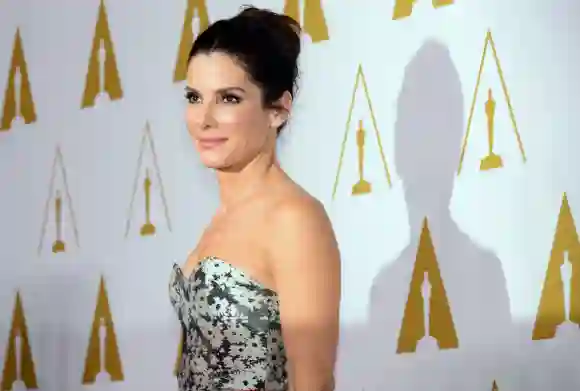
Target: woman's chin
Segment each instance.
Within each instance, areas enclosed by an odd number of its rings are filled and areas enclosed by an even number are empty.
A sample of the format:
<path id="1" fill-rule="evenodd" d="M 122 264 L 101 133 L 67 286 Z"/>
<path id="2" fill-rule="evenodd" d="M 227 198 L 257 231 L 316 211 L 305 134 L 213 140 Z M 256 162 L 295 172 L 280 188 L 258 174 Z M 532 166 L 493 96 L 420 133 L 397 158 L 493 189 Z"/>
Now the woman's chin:
<path id="1" fill-rule="evenodd" d="M 225 165 L 214 162 L 206 162 L 204 161 L 203 163 L 206 168 L 218 170 L 220 169 L 224 169 L 225 167 Z"/>
<path id="2" fill-rule="evenodd" d="M 201 157 L 201 161 L 204 166 L 211 169 L 222 169 L 226 167 L 227 166 L 223 158 L 220 158 L 216 156 L 210 156 L 203 154 Z"/>

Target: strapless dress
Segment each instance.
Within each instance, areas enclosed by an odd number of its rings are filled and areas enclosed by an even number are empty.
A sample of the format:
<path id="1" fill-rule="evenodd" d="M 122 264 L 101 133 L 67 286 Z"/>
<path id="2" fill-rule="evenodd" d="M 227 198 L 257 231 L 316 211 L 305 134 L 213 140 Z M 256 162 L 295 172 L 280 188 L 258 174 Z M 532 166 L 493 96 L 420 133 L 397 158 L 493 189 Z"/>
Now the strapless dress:
<path id="1" fill-rule="evenodd" d="M 169 290 L 170 301 L 176 312 L 182 326 L 183 336 L 180 363 L 177 374 L 179 391 L 255 390 L 276 391 L 286 391 L 288 387 L 286 367 L 286 353 L 282 338 L 278 297 L 275 292 L 265 287 L 238 268 L 216 257 L 205 257 L 190 276 L 185 276 L 178 265 L 174 264 L 170 279 Z"/>

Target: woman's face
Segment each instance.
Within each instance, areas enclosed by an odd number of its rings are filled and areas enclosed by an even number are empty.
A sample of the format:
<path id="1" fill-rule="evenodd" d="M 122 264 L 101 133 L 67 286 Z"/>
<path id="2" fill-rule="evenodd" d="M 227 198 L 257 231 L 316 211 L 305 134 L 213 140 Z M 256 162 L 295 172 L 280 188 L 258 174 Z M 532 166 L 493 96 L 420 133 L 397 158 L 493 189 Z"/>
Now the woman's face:
<path id="1" fill-rule="evenodd" d="M 285 120 L 279 111 L 264 107 L 261 89 L 251 81 L 245 70 L 237 64 L 231 56 L 217 52 L 206 54 L 198 54 L 191 59 L 188 68 L 187 77 L 186 98 L 188 102 L 186 112 L 186 121 L 189 132 L 200 155 L 201 161 L 208 167 L 216 169 L 234 168 L 246 164 L 259 154 L 275 146 L 276 130 Z"/>

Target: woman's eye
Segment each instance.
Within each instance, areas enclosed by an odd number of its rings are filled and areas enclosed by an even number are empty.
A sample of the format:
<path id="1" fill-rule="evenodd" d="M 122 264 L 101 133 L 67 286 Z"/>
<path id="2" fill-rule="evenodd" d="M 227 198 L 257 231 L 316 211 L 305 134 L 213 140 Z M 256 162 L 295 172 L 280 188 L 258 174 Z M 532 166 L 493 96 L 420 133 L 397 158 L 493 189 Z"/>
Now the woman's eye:
<path id="1" fill-rule="evenodd" d="M 196 94 L 192 92 L 187 92 L 185 95 L 186 100 L 190 103 L 193 104 L 198 103 L 200 100 L 199 96 Z"/>
<path id="2" fill-rule="evenodd" d="M 240 101 L 241 100 L 237 97 L 233 95 L 226 95 L 224 96 L 223 97 L 223 102 L 226 103 L 239 103 Z"/>

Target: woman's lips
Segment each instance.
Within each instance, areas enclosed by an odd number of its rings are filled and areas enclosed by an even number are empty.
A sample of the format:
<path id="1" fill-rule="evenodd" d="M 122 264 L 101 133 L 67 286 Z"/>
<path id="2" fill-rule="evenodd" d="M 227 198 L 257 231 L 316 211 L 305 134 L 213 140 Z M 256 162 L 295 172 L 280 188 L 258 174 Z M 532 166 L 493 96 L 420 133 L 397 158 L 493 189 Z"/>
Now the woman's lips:
<path id="1" fill-rule="evenodd" d="M 205 138 L 203 139 L 198 139 L 198 145 L 203 149 L 211 149 L 216 147 L 219 146 L 227 141 L 227 138 Z"/>

